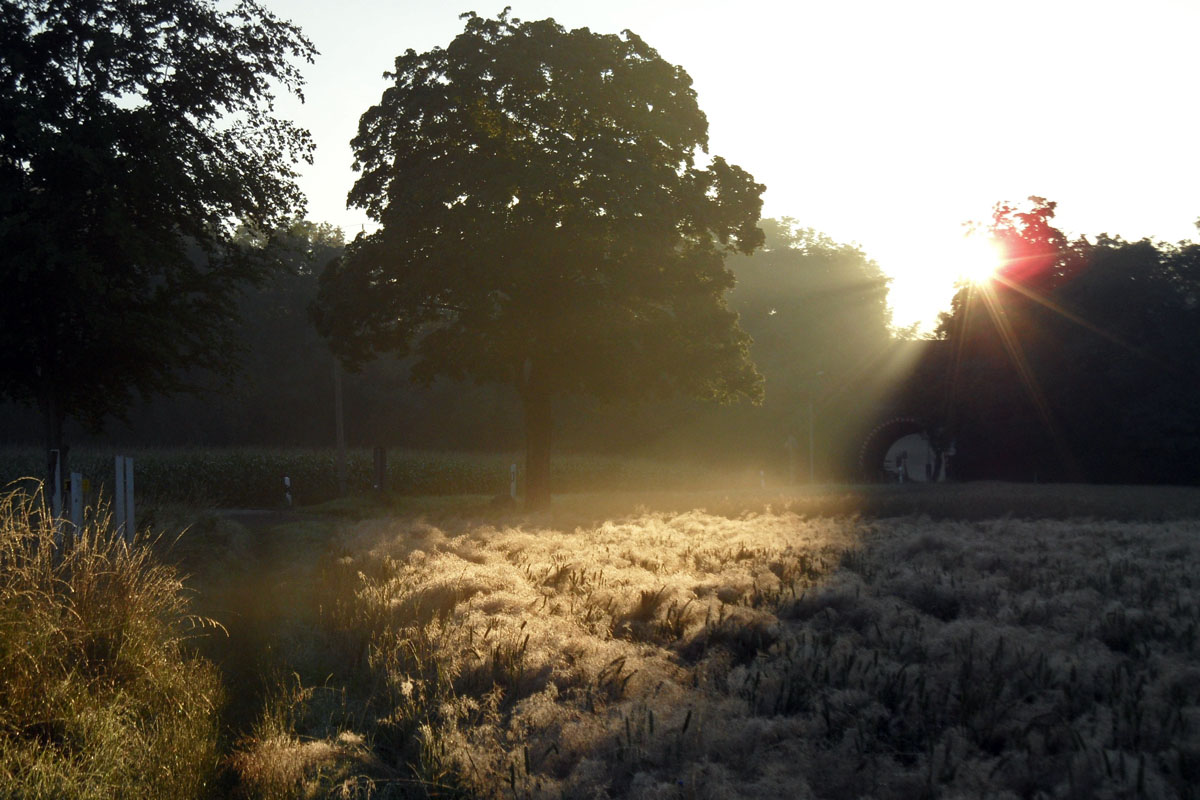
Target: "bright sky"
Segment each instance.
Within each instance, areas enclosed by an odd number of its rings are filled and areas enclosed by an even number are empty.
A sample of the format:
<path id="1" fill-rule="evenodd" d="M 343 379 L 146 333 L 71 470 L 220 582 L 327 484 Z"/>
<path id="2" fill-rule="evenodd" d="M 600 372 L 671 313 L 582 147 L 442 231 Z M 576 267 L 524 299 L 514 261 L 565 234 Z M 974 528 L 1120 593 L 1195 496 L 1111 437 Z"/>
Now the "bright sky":
<path id="1" fill-rule="evenodd" d="M 352 237 L 368 219 L 345 208 L 345 197 L 355 178 L 349 144 L 361 113 L 378 101 L 386 83 L 381 76 L 399 52 L 445 46 L 462 28 L 461 11 L 496 15 L 507 1 L 521 20 L 553 17 L 567 28 L 586 27 L 605 33 L 631 29 L 690 74 L 710 125 L 710 151 L 744 167 L 766 186 L 764 216 L 790 216 L 843 242 L 857 242 L 891 276 L 894 323 L 930 325 L 953 293 L 963 221 L 985 219 L 995 202 L 1039 195 L 1058 202 L 1058 223 L 1071 234 L 1107 233 L 1172 241 L 1198 238 L 1194 223 L 1200 215 L 1200 146 L 1194 100 L 1200 69 L 1200 2 L 1190 0 L 1011 0 L 1003 4 L 952 0 L 802 0 L 791 2 L 685 0 L 497 0 L 495 7 L 468 0 L 263 0 L 275 13 L 300 25 L 322 54 L 307 72 L 306 104 L 281 103 L 279 111 L 312 131 L 317 145 L 315 164 L 302 173 L 311 219 L 338 224 Z"/>

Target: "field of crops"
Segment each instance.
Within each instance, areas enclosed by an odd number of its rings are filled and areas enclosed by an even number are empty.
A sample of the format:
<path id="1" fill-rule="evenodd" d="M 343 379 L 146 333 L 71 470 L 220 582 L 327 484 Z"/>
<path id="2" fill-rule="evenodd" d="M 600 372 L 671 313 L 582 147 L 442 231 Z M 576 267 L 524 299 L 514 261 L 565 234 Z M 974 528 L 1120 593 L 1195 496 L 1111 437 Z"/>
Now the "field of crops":
<path id="1" fill-rule="evenodd" d="M 1064 519 L 1021 518 L 1022 487 L 958 488 L 935 494 L 859 494 L 878 503 L 927 501 L 922 516 L 872 518 L 814 511 L 852 503 L 844 493 L 745 503 L 726 495 L 676 495 L 629 514 L 567 501 L 548 514 L 481 520 L 452 515 L 368 520 L 346 527 L 304 585 L 313 616 L 282 635 L 278 656 L 290 675 L 229 762 L 249 797 L 402 797 L 631 798 L 1200 797 L 1200 522 L 1190 517 L 1195 491 L 1111 490 L 1133 519 L 1179 500 L 1167 522 L 1105 520 L 1103 491 L 1067 489 L 1028 491 L 1028 508 L 1055 508 Z M 949 520 L 956 508 L 999 502 L 1009 503 L 1004 518 Z"/>
<path id="2" fill-rule="evenodd" d="M 295 502 L 304 505 L 323 502 L 338 496 L 337 457 L 334 449 L 229 448 L 225 449 L 177 448 L 121 451 L 135 460 L 137 493 L 156 502 L 179 502 L 216 507 L 276 507 L 284 502 L 283 476 L 290 477 Z M 397 495 L 507 494 L 512 463 L 523 469 L 523 457 L 517 454 L 459 453 L 394 450 L 387 452 L 386 488 Z M 746 470 L 733 476 L 693 465 L 589 455 L 556 455 L 551 479 L 555 492 L 644 488 L 711 487 L 733 480 L 740 488 L 758 482 L 757 472 Z M 106 494 L 113 477 L 115 451 L 78 448 L 71 451 L 71 470 L 82 473 L 96 490 Z M 34 448 L 0 448 L 0 486 L 28 476 L 42 477 L 45 472 L 44 454 Z M 373 452 L 366 449 L 351 449 L 347 459 L 347 488 L 351 494 L 370 493 L 374 482 Z"/>

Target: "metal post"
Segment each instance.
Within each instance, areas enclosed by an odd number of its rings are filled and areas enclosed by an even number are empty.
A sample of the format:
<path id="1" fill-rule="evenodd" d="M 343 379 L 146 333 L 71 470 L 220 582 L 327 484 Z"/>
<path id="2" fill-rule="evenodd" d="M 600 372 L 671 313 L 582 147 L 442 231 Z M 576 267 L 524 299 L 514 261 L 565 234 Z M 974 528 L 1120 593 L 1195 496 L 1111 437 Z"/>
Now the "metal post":
<path id="1" fill-rule="evenodd" d="M 784 445 L 788 453 L 789 479 L 789 485 L 794 486 L 797 482 L 797 452 L 799 444 L 795 435 L 789 435 Z"/>
<path id="2" fill-rule="evenodd" d="M 517 463 L 512 463 L 510 469 L 510 497 L 515 501 L 517 498 Z"/>

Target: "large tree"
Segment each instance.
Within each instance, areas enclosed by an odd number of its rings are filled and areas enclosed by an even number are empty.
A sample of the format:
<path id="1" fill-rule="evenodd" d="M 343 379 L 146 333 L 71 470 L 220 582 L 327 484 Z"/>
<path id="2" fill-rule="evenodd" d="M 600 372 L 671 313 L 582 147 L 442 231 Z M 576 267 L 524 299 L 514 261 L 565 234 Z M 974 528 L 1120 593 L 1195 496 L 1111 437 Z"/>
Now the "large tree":
<path id="1" fill-rule="evenodd" d="M 292 166 L 312 152 L 308 133 L 272 115 L 272 101 L 277 90 L 299 94 L 302 81 L 295 60 L 311 60 L 314 50 L 298 29 L 250 0 L 230 4 L 195 0 L 0 0 L 0 349 L 0 395 L 37 406 L 46 421 L 46 447 L 66 451 L 62 426 L 69 416 L 96 428 L 108 415 L 120 415 L 136 397 L 183 388 L 183 367 L 225 367 L 228 326 L 240 287 L 270 268 L 260 249 L 239 247 L 234 236 L 239 223 L 271 231 L 303 205 Z"/>
<path id="2" fill-rule="evenodd" d="M 748 173 L 718 157 L 698 167 L 698 154 L 707 152 L 707 123 L 685 70 L 670 64 L 635 34 L 601 35 L 587 29 L 567 30 L 552 20 L 525 22 L 502 14 L 494 20 L 467 13 L 465 29 L 448 47 L 399 55 L 380 102 L 363 115 L 353 146 L 360 175 L 348 198 L 351 205 L 365 209 L 380 225 L 374 233 L 360 234 L 324 275 L 317 321 L 350 366 L 380 351 L 413 352 L 415 378 L 427 381 L 439 374 L 514 385 L 523 403 L 526 435 L 526 503 L 534 509 L 548 504 L 553 397 L 579 391 L 602 397 L 636 397 L 673 388 L 719 400 L 761 396 L 761 381 L 747 355 L 748 340 L 723 298 L 734 282 L 723 261 L 727 252 L 749 253 L 763 241 L 758 222 L 763 188 Z"/>

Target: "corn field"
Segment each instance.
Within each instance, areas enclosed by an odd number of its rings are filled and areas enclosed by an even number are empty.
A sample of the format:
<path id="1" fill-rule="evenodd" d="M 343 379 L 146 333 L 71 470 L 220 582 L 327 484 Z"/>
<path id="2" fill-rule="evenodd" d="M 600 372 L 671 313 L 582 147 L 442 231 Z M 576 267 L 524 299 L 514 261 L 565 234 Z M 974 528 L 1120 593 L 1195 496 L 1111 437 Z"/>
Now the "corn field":
<path id="1" fill-rule="evenodd" d="M 203 448 L 122 450 L 136 461 L 138 495 L 155 501 L 226 507 L 273 507 L 284 502 L 283 476 L 290 477 L 295 503 L 306 505 L 327 501 L 338 496 L 338 461 L 335 449 Z M 385 485 L 389 492 L 400 495 L 508 494 L 511 464 L 523 471 L 523 457 L 516 454 L 461 453 L 389 450 Z M 758 480 L 752 470 L 734 476 L 692 465 L 589 455 L 565 454 L 553 460 L 552 484 L 556 492 L 712 486 L 732 480 L 739 486 L 752 486 Z M 113 479 L 113 452 L 78 448 L 71 451 L 70 469 L 82 473 L 99 496 L 106 495 Z M 0 448 L 0 486 L 26 477 L 45 478 L 45 455 L 36 448 Z M 347 489 L 352 495 L 371 492 L 374 482 L 373 452 L 367 449 L 350 449 L 347 458 Z"/>

